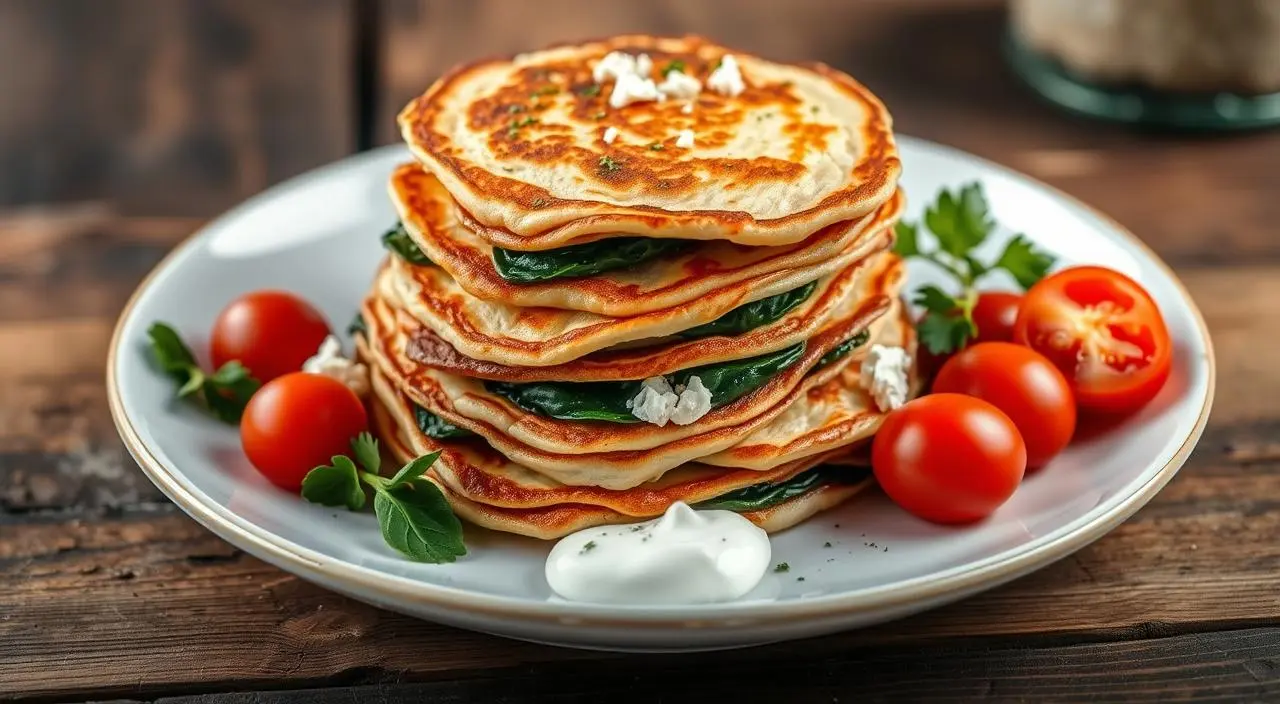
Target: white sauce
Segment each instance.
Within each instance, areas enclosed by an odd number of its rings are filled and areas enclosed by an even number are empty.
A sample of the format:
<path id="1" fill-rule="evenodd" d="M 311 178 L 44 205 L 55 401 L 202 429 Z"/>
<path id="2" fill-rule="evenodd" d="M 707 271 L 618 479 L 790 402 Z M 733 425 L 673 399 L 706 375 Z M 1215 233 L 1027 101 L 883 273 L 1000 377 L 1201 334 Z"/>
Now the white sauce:
<path id="1" fill-rule="evenodd" d="M 909 388 L 908 375 L 911 364 L 911 360 L 905 349 L 901 347 L 875 344 L 871 347 L 860 368 L 859 385 L 870 393 L 881 410 L 887 412 L 901 407 L 906 401 Z"/>
<path id="2" fill-rule="evenodd" d="M 579 531 L 560 540 L 550 552 L 545 567 L 545 576 L 553 591 L 565 599 L 595 603 L 667 605 L 721 602 L 741 598 L 758 584 L 766 572 L 772 556 L 768 534 L 737 513 L 722 510 L 696 511 L 683 502 L 676 502 L 661 518 L 636 524 L 596 527 Z"/>
<path id="3" fill-rule="evenodd" d="M 697 97 L 701 91 L 702 85 L 698 79 L 678 70 L 672 70 L 667 73 L 665 79 L 656 87 L 666 98 L 690 100 Z"/>
<path id="4" fill-rule="evenodd" d="M 334 335 L 329 335 L 321 344 L 316 354 L 304 362 L 302 371 L 331 377 L 341 382 L 362 398 L 370 391 L 368 371 L 365 366 L 343 356 L 340 341 Z"/>
<path id="5" fill-rule="evenodd" d="M 745 90 L 745 83 L 736 60 L 734 56 L 726 54 L 722 59 L 720 65 L 712 72 L 707 81 L 707 87 L 718 93 L 732 97 L 736 97 Z"/>
<path id="6" fill-rule="evenodd" d="M 695 144 L 693 131 L 689 129 L 679 131 L 675 146 L 679 148 L 693 148 Z"/>
<path id="7" fill-rule="evenodd" d="M 688 385 L 673 387 L 665 377 L 656 376 L 643 380 L 640 393 L 628 402 L 628 406 L 634 416 L 643 421 L 662 427 L 669 421 L 679 425 L 690 425 L 708 413 L 711 407 L 712 395 L 697 376 L 690 377 Z"/>
<path id="8" fill-rule="evenodd" d="M 616 127 L 610 126 L 606 130 L 603 136 L 603 141 L 607 144 L 613 144 L 619 133 Z"/>

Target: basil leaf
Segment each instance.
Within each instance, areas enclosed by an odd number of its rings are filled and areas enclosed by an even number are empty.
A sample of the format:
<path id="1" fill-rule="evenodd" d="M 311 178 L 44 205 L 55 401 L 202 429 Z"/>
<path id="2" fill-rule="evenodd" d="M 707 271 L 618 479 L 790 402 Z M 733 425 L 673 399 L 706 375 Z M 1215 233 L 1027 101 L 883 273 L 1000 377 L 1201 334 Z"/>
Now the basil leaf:
<path id="1" fill-rule="evenodd" d="M 199 367 L 194 356 L 172 327 L 158 321 L 149 327 L 147 332 L 153 357 L 162 370 L 179 385 L 177 392 L 179 398 L 197 397 L 215 417 L 227 423 L 238 423 L 249 399 L 261 385 L 239 361 L 233 360 L 226 363 L 214 373 L 207 375 Z"/>
<path id="2" fill-rule="evenodd" d="M 831 349 L 821 358 L 815 367 L 815 369 L 824 367 L 846 356 L 856 349 L 866 344 L 870 337 L 869 330 L 864 329 L 851 338 Z"/>
<path id="3" fill-rule="evenodd" d="M 543 251 L 531 252 L 494 248 L 493 259 L 496 270 L 502 278 L 515 283 L 531 283 L 556 279 L 583 277 L 627 267 L 685 250 L 691 243 L 684 240 L 636 237 L 627 237 L 602 240 Z"/>
<path id="4" fill-rule="evenodd" d="M 440 450 L 416 458 L 405 465 L 392 477 L 388 480 L 386 486 L 391 489 L 397 488 L 408 484 L 418 479 L 433 465 L 440 455 Z"/>
<path id="5" fill-rule="evenodd" d="M 863 468 L 827 466 L 823 465 L 807 470 L 781 482 L 748 486 L 696 504 L 694 508 L 701 510 L 714 509 L 747 512 L 765 509 L 829 484 L 842 483 L 852 484 L 866 480 L 870 475 L 870 470 Z"/>
<path id="6" fill-rule="evenodd" d="M 191 375 L 190 370 L 197 367 L 195 357 L 183 342 L 177 332 L 170 326 L 161 322 L 155 322 L 147 330 L 153 356 L 161 368 L 180 384 L 186 384 Z"/>
<path id="7" fill-rule="evenodd" d="M 642 381 L 600 382 L 556 382 L 516 383 L 485 381 L 485 389 L 506 398 L 527 411 L 563 420 L 631 423 L 640 422 L 632 413 L 629 404 L 639 394 Z M 764 355 L 681 370 L 670 376 L 675 385 L 686 385 L 692 376 L 697 376 L 712 395 L 712 408 L 726 405 L 759 388 L 775 375 L 795 364 L 803 356 L 806 346 L 804 342 Z"/>
<path id="8" fill-rule="evenodd" d="M 439 488 L 428 480 L 416 479 L 391 489 L 382 489 L 375 492 L 374 507 L 385 542 L 393 548 L 416 561 L 436 564 L 453 562 L 467 553 L 462 537 L 461 525 Z"/>
<path id="9" fill-rule="evenodd" d="M 249 400 L 262 384 L 249 375 L 249 371 L 237 360 L 228 361 L 212 375 L 205 379 L 203 390 L 206 403 L 219 419 L 229 423 L 238 423 Z"/>
<path id="10" fill-rule="evenodd" d="M 815 281 L 792 290 L 762 299 L 737 307 L 711 322 L 677 333 L 677 337 L 690 339 L 716 335 L 725 336 L 737 335 L 771 323 L 778 320 L 810 297 L 816 289 L 818 283 Z"/>
<path id="11" fill-rule="evenodd" d="M 382 235 L 381 240 L 384 247 L 395 253 L 410 264 L 425 266 L 432 264 L 431 260 L 423 253 L 404 227 L 403 223 L 397 222 L 395 226 Z"/>
<path id="12" fill-rule="evenodd" d="M 436 439 L 447 439 L 469 437 L 476 435 L 471 431 L 453 424 L 419 406 L 414 406 L 415 418 L 418 428 L 427 436 Z"/>
<path id="13" fill-rule="evenodd" d="M 358 472 L 353 462 L 348 457 L 339 455 L 332 458 L 332 464 L 314 468 L 302 479 L 301 496 L 307 501 L 327 506 L 337 506 L 344 505 L 350 510 L 355 511 L 363 507 L 366 501 L 366 496 L 359 479 Z"/>

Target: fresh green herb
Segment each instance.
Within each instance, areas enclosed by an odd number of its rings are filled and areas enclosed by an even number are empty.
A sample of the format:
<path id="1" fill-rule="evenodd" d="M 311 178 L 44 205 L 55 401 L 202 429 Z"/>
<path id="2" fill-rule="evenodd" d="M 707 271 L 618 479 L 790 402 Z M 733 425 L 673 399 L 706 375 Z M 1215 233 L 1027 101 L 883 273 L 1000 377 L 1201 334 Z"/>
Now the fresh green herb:
<path id="1" fill-rule="evenodd" d="M 178 385 L 177 398 L 193 398 L 200 402 L 221 421 L 231 424 L 238 423 L 250 398 L 261 385 L 239 361 L 233 360 L 225 363 L 212 374 L 207 374 L 199 367 L 193 354 L 173 328 L 162 322 L 155 322 L 147 330 L 153 358 L 163 371 Z"/>
<path id="2" fill-rule="evenodd" d="M 530 94 L 530 98 L 537 98 L 543 96 L 556 95 L 559 91 L 559 87 L 552 85 L 537 89 Z"/>
<path id="3" fill-rule="evenodd" d="M 508 106 L 507 112 L 510 114 L 515 114 L 523 112 L 526 108 L 522 105 L 518 104 L 513 104 Z"/>
<path id="4" fill-rule="evenodd" d="M 485 381 L 485 389 L 506 398 L 527 411 L 563 420 L 626 423 L 641 422 L 632 414 L 630 403 L 641 391 L 642 381 L 576 382 L 546 382 L 514 383 Z M 801 342 L 778 351 L 745 359 L 729 361 L 682 370 L 668 377 L 674 386 L 686 385 L 692 376 L 697 376 L 712 396 L 711 407 L 715 408 L 728 404 L 766 384 L 773 377 L 797 363 L 804 354 L 805 343 Z"/>
<path id="5" fill-rule="evenodd" d="M 472 431 L 453 424 L 419 406 L 415 406 L 414 410 L 416 423 L 420 431 L 429 437 L 436 439 L 449 439 L 469 437 L 475 436 Z"/>
<path id="6" fill-rule="evenodd" d="M 665 147 L 663 143 L 659 142 L 654 142 L 648 145 L 649 150 L 658 151 L 662 151 Z"/>
<path id="7" fill-rule="evenodd" d="M 355 461 L 344 455 L 333 456 L 331 464 L 317 467 L 307 474 L 302 483 L 301 494 L 306 501 L 327 506 L 344 506 L 353 511 L 363 508 L 367 500 L 366 487 L 374 492 L 374 508 L 384 540 L 388 545 L 415 561 L 439 564 L 451 562 L 466 554 L 461 525 L 438 487 L 422 476 L 439 456 L 439 452 L 418 457 L 404 466 L 391 479 L 378 475 L 381 462 L 377 441 L 367 433 L 362 433 L 351 442 Z"/>
<path id="8" fill-rule="evenodd" d="M 600 120 L 604 119 L 608 114 L 604 111 L 599 111 L 593 115 L 593 120 Z"/>
<path id="9" fill-rule="evenodd" d="M 785 562 L 781 562 L 776 564 L 773 571 L 776 573 L 784 573 L 789 572 L 790 568 L 789 564 Z"/>
<path id="10" fill-rule="evenodd" d="M 806 577 L 800 576 L 796 578 L 797 583 L 798 582 L 804 582 Z"/>
<path id="11" fill-rule="evenodd" d="M 722 56 L 713 65 L 711 69 L 712 73 L 722 67 L 722 65 L 724 60 Z"/>
<path id="12" fill-rule="evenodd" d="M 932 284 L 916 291 L 914 302 L 927 311 L 918 326 L 919 339 L 934 354 L 944 354 L 958 349 L 979 332 L 971 316 L 978 297 L 977 283 L 992 271 L 1004 270 L 1025 290 L 1037 282 L 1051 269 L 1055 261 L 1052 256 L 1037 249 L 1021 234 L 1013 237 L 993 264 L 984 264 L 975 258 L 974 252 L 987 241 L 995 229 L 981 183 L 973 182 L 963 186 L 956 192 L 941 190 L 935 202 L 925 210 L 924 223 L 937 245 L 929 250 L 922 245 L 919 224 L 900 222 L 895 227 L 896 240 L 895 251 L 904 258 L 919 258 L 930 262 L 960 283 L 960 294 L 952 295 Z"/>
<path id="13" fill-rule="evenodd" d="M 357 312 L 348 326 L 346 330 L 348 336 L 353 337 L 358 334 L 367 335 L 367 324 L 362 314 Z"/>
<path id="14" fill-rule="evenodd" d="M 851 338 L 831 349 L 820 359 L 815 368 L 822 368 L 846 356 L 859 347 L 866 344 L 870 337 L 870 332 L 867 330 L 863 330 Z"/>
<path id="15" fill-rule="evenodd" d="M 431 261 L 421 250 L 409 234 L 402 223 L 397 222 L 395 226 L 382 235 L 381 241 L 385 248 L 395 253 L 408 263 L 421 266 L 432 265 Z"/>
<path id="16" fill-rule="evenodd" d="M 795 289 L 758 300 L 738 307 L 710 322 L 676 333 L 679 338 L 691 339 L 716 335 L 733 336 L 775 322 L 809 298 L 818 286 L 816 281 Z"/>
<path id="17" fill-rule="evenodd" d="M 599 161 L 599 169 L 605 173 L 614 173 L 622 168 L 620 164 L 608 156 L 602 156 Z"/>
<path id="18" fill-rule="evenodd" d="M 576 91 L 579 96 L 586 97 L 594 97 L 599 95 L 602 88 L 600 84 L 592 84 Z"/>
<path id="19" fill-rule="evenodd" d="M 584 554 L 596 548 L 597 544 L 592 540 L 585 543 L 580 551 L 581 554 Z"/>
<path id="20" fill-rule="evenodd" d="M 664 77 L 673 71 L 686 72 L 686 63 L 682 60 L 677 59 L 671 61 L 662 69 L 661 74 Z"/>
<path id="21" fill-rule="evenodd" d="M 728 510 L 738 512 L 749 512 L 765 509 L 830 484 L 858 484 L 870 478 L 870 470 L 843 466 L 821 465 L 779 482 L 751 485 L 696 504 L 694 507 L 700 510 Z"/>
<path id="22" fill-rule="evenodd" d="M 538 122 L 538 118 L 527 115 L 513 121 L 509 126 L 507 132 L 507 136 L 510 138 L 514 138 L 518 133 L 519 129 L 536 123 Z"/>
<path id="23" fill-rule="evenodd" d="M 689 242 L 676 239 L 629 237 L 603 240 L 542 251 L 531 252 L 494 248 L 492 257 L 496 270 L 504 279 L 517 283 L 533 283 L 557 279 L 583 277 L 632 266 L 661 257 L 680 253 L 689 247 Z"/>

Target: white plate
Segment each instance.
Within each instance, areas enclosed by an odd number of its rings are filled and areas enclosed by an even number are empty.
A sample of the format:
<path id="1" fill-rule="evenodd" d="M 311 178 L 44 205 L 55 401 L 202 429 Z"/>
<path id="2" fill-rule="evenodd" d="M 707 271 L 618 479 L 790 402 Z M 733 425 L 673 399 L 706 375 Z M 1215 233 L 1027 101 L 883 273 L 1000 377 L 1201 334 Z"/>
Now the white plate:
<path id="1" fill-rule="evenodd" d="M 467 528 L 468 556 L 455 564 L 436 566 L 408 562 L 383 545 L 374 516 L 314 506 L 269 485 L 246 463 L 235 431 L 172 399 L 173 387 L 147 360 L 144 329 L 154 320 L 170 321 L 195 347 L 204 347 L 210 323 L 223 305 L 238 294 L 263 287 L 288 288 L 318 304 L 338 330 L 350 320 L 382 254 L 377 236 L 395 220 L 384 186 L 389 172 L 407 154 L 390 147 L 342 161 L 265 192 L 211 224 L 172 253 L 143 284 L 123 313 L 112 344 L 107 378 L 113 415 L 124 441 L 145 472 L 168 496 L 203 525 L 236 546 L 289 572 L 369 603 L 439 622 L 533 641 L 616 650 L 685 650 L 730 647 L 817 635 L 893 619 L 983 591 L 1060 559 L 1105 534 L 1148 501 L 1187 459 L 1207 420 L 1215 381 L 1211 344 L 1200 314 L 1172 272 L 1131 234 L 1096 212 L 1037 182 L 974 157 L 919 140 L 900 137 L 910 218 L 915 219 L 939 189 L 981 179 L 1005 237 L 1020 231 L 1059 256 L 1062 264 L 1099 263 L 1130 274 L 1145 286 L 1159 303 L 1176 344 L 1175 371 L 1158 398 L 1138 416 L 1107 436 L 1080 443 L 1024 482 L 1014 497 L 989 520 L 967 528 L 942 528 L 911 518 L 875 490 L 773 538 L 776 561 L 790 563 L 789 572 L 768 575 L 758 589 L 740 602 L 694 607 L 626 607 L 569 603 L 552 597 L 542 572 L 547 543 Z M 912 287 L 928 281 L 933 274 L 923 265 L 911 270 Z"/>

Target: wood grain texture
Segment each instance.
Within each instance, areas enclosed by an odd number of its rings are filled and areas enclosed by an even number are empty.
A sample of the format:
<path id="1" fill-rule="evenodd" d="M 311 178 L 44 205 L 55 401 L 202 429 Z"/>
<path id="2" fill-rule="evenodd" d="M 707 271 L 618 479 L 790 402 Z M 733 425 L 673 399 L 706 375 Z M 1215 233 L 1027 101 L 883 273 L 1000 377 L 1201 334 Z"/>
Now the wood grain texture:
<path id="1" fill-rule="evenodd" d="M 613 656 L 543 648 L 427 624 L 365 606 L 304 582 L 238 552 L 168 507 L 148 505 L 105 520 L 67 521 L 56 516 L 10 515 L 0 521 L 0 608 L 13 615 L 0 621 L 0 672 L 19 673 L 0 680 L 0 693 L 24 692 L 48 697 L 157 695 L 194 689 L 213 691 L 237 686 L 285 687 L 478 677 L 534 662 L 614 661 Z M 1280 623 L 1280 453 L 1272 440 L 1280 421 L 1275 405 L 1253 400 L 1280 397 L 1280 371 L 1255 360 L 1257 342 L 1280 323 L 1280 267 L 1209 268 L 1181 272 L 1216 333 L 1221 374 L 1219 403 L 1201 445 L 1179 476 L 1148 506 L 1106 538 L 1074 556 L 1008 586 L 943 609 L 880 628 L 733 655 L 682 656 L 674 659 L 700 668 L 747 662 L 792 663 L 883 649 L 1062 646 L 1090 642 L 1159 637 Z M 86 418 L 82 432 L 103 437 L 111 431 L 96 398 L 75 412 Z M 88 350 L 49 370 L 68 375 L 94 363 Z M 46 666 L 58 662 L 56 677 Z"/>
<path id="2" fill-rule="evenodd" d="M 546 0 L 534 4 L 491 0 L 457 3 L 446 0 L 384 0 L 383 111 L 378 121 L 382 143 L 396 142 L 395 112 L 452 65 L 486 56 L 515 53 L 555 42 L 620 32 L 703 33 L 726 44 L 783 61 L 821 60 L 847 71 L 878 93 L 894 115 L 896 131 L 958 147 L 1035 176 L 1104 211 L 1138 234 L 1174 264 L 1280 262 L 1280 237 L 1273 236 L 1275 222 L 1280 222 L 1280 168 L 1280 131 L 1212 138 L 1146 134 L 1068 116 L 1040 103 L 1006 70 L 999 48 L 1004 25 L 1003 0 L 863 0 L 843 3 L 820 0 L 751 0 L 734 3 L 731 12 L 716 0 L 657 0 L 640 4 L 621 0 Z"/>
<path id="3" fill-rule="evenodd" d="M 0 205 L 112 199 L 123 212 L 208 216 L 279 180 L 349 153 L 354 146 L 351 30 L 352 0 L 99 0 L 0 0 L 0 173 Z"/>

